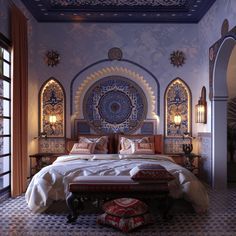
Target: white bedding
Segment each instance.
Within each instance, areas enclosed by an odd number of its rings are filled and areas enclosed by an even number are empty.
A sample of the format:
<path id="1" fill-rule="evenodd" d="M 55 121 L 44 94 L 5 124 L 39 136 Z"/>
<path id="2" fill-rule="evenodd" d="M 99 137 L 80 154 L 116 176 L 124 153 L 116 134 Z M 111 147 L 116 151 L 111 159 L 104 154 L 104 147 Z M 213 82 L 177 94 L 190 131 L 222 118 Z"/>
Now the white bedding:
<path id="1" fill-rule="evenodd" d="M 42 212 L 55 200 L 64 200 L 68 193 L 67 189 L 68 183 L 78 176 L 99 175 L 129 175 L 129 171 L 136 166 L 145 163 L 157 163 L 163 166 L 171 173 L 175 176 L 175 179 L 169 183 L 170 195 L 174 198 L 184 198 L 191 202 L 196 212 L 200 213 L 205 212 L 208 208 L 209 203 L 207 191 L 200 181 L 188 170 L 174 163 L 174 161 L 170 157 L 162 155 L 130 155 L 108 154 L 98 154 L 96 155 L 70 155 L 58 157 L 56 161 L 52 165 L 45 167 L 34 176 L 27 189 L 25 196 L 28 206 L 33 212 Z"/>

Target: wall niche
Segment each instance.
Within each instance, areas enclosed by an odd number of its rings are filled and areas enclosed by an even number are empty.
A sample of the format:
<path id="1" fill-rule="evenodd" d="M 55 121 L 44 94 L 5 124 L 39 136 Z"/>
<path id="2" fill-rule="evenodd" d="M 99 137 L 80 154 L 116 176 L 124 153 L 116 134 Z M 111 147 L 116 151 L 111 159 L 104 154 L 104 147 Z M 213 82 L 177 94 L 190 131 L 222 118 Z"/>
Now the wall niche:
<path id="1" fill-rule="evenodd" d="M 165 135 L 165 153 L 178 153 L 182 152 L 183 137 L 187 133 L 191 136 L 191 131 L 192 119 L 191 115 L 192 107 L 191 102 L 192 104 L 192 97 L 191 92 L 187 84 L 180 78 L 176 78 L 170 82 L 166 89 L 164 97 L 165 117 L 165 127 L 164 131 Z M 187 140 L 184 141 L 187 142 Z"/>
<path id="2" fill-rule="evenodd" d="M 43 136 L 49 138 L 60 138 L 65 137 L 65 94 L 64 90 L 62 86 L 55 78 L 52 77 L 46 81 L 42 86 L 39 93 L 39 102 L 40 100 L 39 109 L 40 109 L 39 114 L 39 136 Z"/>

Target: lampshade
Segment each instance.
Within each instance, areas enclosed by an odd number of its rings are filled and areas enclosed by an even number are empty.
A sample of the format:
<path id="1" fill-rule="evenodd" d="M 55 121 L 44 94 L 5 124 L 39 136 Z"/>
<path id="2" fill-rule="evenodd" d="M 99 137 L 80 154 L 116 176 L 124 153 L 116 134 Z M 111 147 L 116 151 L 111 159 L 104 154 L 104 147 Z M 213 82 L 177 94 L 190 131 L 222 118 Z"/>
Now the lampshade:
<path id="1" fill-rule="evenodd" d="M 49 122 L 52 124 L 56 123 L 57 120 L 56 115 L 49 115 Z"/>

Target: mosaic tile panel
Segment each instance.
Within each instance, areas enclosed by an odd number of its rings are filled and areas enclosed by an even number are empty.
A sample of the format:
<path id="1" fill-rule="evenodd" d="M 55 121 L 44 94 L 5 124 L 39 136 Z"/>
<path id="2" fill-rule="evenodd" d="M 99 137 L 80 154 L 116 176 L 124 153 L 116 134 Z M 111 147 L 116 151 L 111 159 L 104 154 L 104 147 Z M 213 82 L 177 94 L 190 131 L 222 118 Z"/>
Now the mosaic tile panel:
<path id="1" fill-rule="evenodd" d="M 47 133 L 47 137 L 64 137 L 65 135 L 65 95 L 62 86 L 54 79 L 52 78 L 44 84 L 40 91 L 40 111 L 41 109 L 40 116 L 40 133 L 45 132 Z M 54 123 L 50 122 L 50 116 L 55 116 L 56 120 Z"/>
<path id="2" fill-rule="evenodd" d="M 141 125 L 143 121 L 147 115 L 147 100 L 145 95 L 142 89 L 134 82 L 124 77 L 120 76 L 109 76 L 99 80 L 92 85 L 86 93 L 84 98 L 83 105 L 83 113 L 85 120 L 87 120 L 92 129 L 99 133 L 132 133 L 136 131 Z"/>
<path id="3" fill-rule="evenodd" d="M 57 153 L 65 153 L 65 139 L 63 138 L 40 138 L 39 141 L 39 152 L 46 153 L 52 153 L 50 152 Z"/>
<path id="4" fill-rule="evenodd" d="M 190 144 L 191 142 L 191 140 L 186 138 L 185 139 L 179 138 L 165 138 L 164 147 L 165 153 L 172 154 L 184 153 L 183 152 L 183 144 Z"/>
<path id="5" fill-rule="evenodd" d="M 157 120 L 153 120 L 151 121 L 144 121 L 140 129 L 141 132 L 139 133 L 144 134 L 154 134 L 156 129 L 155 127 L 156 121 Z"/>
<path id="6" fill-rule="evenodd" d="M 179 78 L 173 80 L 168 86 L 165 92 L 165 136 L 168 137 L 182 137 L 185 132 L 190 132 L 191 128 L 191 94 L 190 90 L 184 81 Z M 181 118 L 181 122 L 180 126 L 176 126 L 174 122 L 174 117 L 176 113 L 180 114 Z"/>

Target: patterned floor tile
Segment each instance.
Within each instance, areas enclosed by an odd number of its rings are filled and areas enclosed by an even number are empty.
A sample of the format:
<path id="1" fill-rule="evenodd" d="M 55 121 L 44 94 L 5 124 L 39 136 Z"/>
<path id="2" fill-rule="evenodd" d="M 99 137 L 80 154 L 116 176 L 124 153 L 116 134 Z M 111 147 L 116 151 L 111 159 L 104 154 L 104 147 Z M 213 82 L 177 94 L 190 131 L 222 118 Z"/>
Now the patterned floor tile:
<path id="1" fill-rule="evenodd" d="M 25 200 L 23 196 L 13 199 L 9 199 L 0 204 L 0 236 L 76 236 L 123 236 L 124 234 L 110 227 L 102 226 L 96 224 L 96 218 L 102 211 L 95 208 L 89 204 L 81 214 L 75 224 L 66 224 L 66 218 L 68 211 L 65 202 L 55 202 L 46 212 L 39 214 L 34 214 L 28 209 Z M 172 209 L 173 219 L 169 221 L 165 221 L 158 212 L 158 208 L 149 207 L 153 209 L 153 213 L 155 217 L 155 224 L 138 229 L 128 235 L 140 236 L 144 235 L 153 236 L 224 236 L 236 236 L 236 187 L 232 186 L 225 191 L 217 191 L 209 189 L 210 207 L 207 214 L 201 215 L 195 214 L 190 205 L 182 201 L 177 202 Z"/>

